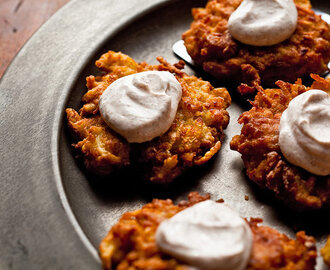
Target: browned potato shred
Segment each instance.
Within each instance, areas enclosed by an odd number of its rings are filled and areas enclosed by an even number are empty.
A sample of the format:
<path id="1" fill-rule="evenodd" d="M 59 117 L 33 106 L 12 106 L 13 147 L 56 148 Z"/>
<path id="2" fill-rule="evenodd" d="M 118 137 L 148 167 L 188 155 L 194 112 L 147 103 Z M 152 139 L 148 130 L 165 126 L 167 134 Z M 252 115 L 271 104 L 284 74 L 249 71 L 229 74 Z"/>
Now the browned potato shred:
<path id="1" fill-rule="evenodd" d="M 176 205 L 169 199 L 165 200 L 154 199 L 151 203 L 145 205 L 140 209 L 130 212 L 124 213 L 118 222 L 110 230 L 108 234 L 103 240 L 100 245 L 100 255 L 105 269 L 131 270 L 138 269 L 152 269 L 156 270 L 173 269 L 177 270 L 188 269 L 188 267 L 175 259 L 159 251 L 155 242 L 155 234 L 158 226 L 162 221 L 171 217 L 177 213 L 199 202 L 209 199 L 209 195 L 202 196 L 195 192 L 191 192 L 188 197 L 188 201 L 183 201 Z M 285 235 L 270 227 L 258 225 L 263 220 L 251 218 L 248 222 L 253 234 L 253 241 L 252 252 L 247 269 L 250 270 L 262 270 L 266 269 L 275 270 L 303 270 L 314 269 L 317 254 L 315 244 L 315 239 L 306 235 L 302 230 L 296 234 L 296 240 L 291 239 Z"/>
<path id="2" fill-rule="evenodd" d="M 111 173 L 114 169 L 126 167 L 131 163 L 136 163 L 143 167 L 145 172 L 145 178 L 153 182 L 168 183 L 188 168 L 195 165 L 200 165 L 206 162 L 219 151 L 223 137 L 223 129 L 227 127 L 229 120 L 229 116 L 226 110 L 231 101 L 229 94 L 225 88 L 213 88 L 210 83 L 193 76 L 189 76 L 180 70 L 185 66 L 181 61 L 175 65 L 168 64 L 161 56 L 156 59 L 161 63 L 157 65 L 150 65 L 146 63 L 138 63 L 125 54 L 110 51 L 103 55 L 96 63 L 97 67 L 104 71 L 104 75 L 96 77 L 92 76 L 87 77 L 88 92 L 83 97 L 83 106 L 78 112 L 70 108 L 66 110 L 69 127 L 78 140 L 74 147 L 80 150 L 87 168 L 92 172 L 103 175 Z M 109 128 L 101 118 L 98 106 L 99 98 L 108 86 L 118 78 L 139 72 L 150 70 L 168 71 L 174 74 L 181 85 L 183 91 L 175 119 L 170 128 L 165 134 L 148 142 L 140 144 L 130 144 L 123 138 Z M 134 156 L 138 156 L 137 160 L 131 160 L 131 152 L 134 152 Z"/>
<path id="3" fill-rule="evenodd" d="M 330 59 L 330 26 L 312 11 L 310 2 L 307 0 L 295 0 L 298 13 L 298 17 L 297 28 L 290 38 L 276 45 L 260 47 L 246 45 L 233 39 L 228 30 L 227 22 L 231 14 L 235 11 L 243 0 L 209 0 L 205 8 L 196 8 L 191 11 L 194 19 L 189 30 L 184 33 L 182 37 L 188 52 L 196 64 L 201 65 L 204 70 L 221 80 L 227 80 L 236 84 L 245 83 L 249 86 L 241 89 L 246 91 L 241 94 L 246 94 L 253 93 L 256 89 L 254 84 L 260 84 L 266 86 L 273 86 L 277 80 L 281 80 L 289 82 L 294 82 L 297 78 L 314 73 L 321 74 L 328 70 L 327 65 Z"/>
<path id="4" fill-rule="evenodd" d="M 315 81 L 311 87 L 305 87 L 299 79 L 295 84 L 286 83 L 282 81 L 277 81 L 278 89 L 264 89 L 257 85 L 258 93 L 252 103 L 253 108 L 248 111 L 243 113 L 239 118 L 238 122 L 243 125 L 240 135 L 234 136 L 230 144 L 231 148 L 241 153 L 246 170 L 247 176 L 254 182 L 263 188 L 273 191 L 277 197 L 293 208 L 301 210 L 304 209 L 317 209 L 330 207 L 330 176 L 318 176 L 310 173 L 299 167 L 293 165 L 284 158 L 281 152 L 278 141 L 280 119 L 283 112 L 288 106 L 289 102 L 298 95 L 310 89 L 318 89 L 323 90 L 330 94 L 330 79 L 324 79 L 316 75 L 311 75 Z"/>

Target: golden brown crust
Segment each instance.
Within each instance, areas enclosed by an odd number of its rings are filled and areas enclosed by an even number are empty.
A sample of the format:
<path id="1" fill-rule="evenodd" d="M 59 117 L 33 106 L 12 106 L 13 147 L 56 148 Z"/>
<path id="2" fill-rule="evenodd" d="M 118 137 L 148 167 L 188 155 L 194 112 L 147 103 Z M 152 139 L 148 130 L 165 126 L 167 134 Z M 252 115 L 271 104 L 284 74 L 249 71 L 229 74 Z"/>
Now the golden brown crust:
<path id="1" fill-rule="evenodd" d="M 230 16 L 240 4 L 242 0 L 209 0 L 205 8 L 196 8 L 191 11 L 194 19 L 189 30 L 184 33 L 182 37 L 188 52 L 196 64 L 201 65 L 203 69 L 219 79 L 239 83 L 247 83 L 251 88 L 245 88 L 248 94 L 255 91 L 254 83 L 272 87 L 277 80 L 282 80 L 290 82 L 294 82 L 297 78 L 314 73 L 321 74 L 327 70 L 327 65 L 330 59 L 330 26 L 311 10 L 311 6 L 309 0 L 295 0 L 298 12 L 298 21 L 296 30 L 290 38 L 277 45 L 262 47 L 249 46 L 241 43 L 232 38 L 228 30 L 227 23 Z"/>
<path id="2" fill-rule="evenodd" d="M 279 269 L 283 270 L 304 269 L 314 269 L 316 262 L 315 260 L 317 256 L 315 245 L 315 238 L 306 235 L 304 231 L 296 232 L 296 240 L 294 240 L 272 228 L 265 226 L 259 226 L 252 218 L 249 222 L 254 237 L 252 254 L 247 270 L 262 270 L 267 269 L 271 270 Z"/>
<path id="3" fill-rule="evenodd" d="M 110 51 L 96 61 L 97 67 L 104 71 L 104 75 L 96 77 L 92 76 L 87 77 L 88 92 L 83 97 L 83 105 L 79 113 L 72 109 L 67 109 L 68 126 L 80 141 L 74 146 L 80 150 L 84 158 L 86 167 L 91 171 L 103 175 L 108 174 L 116 168 L 124 167 L 136 162 L 143 167 L 146 174 L 146 178 L 154 182 L 166 183 L 171 181 L 189 167 L 203 164 L 219 151 L 223 137 L 223 130 L 228 125 L 229 116 L 226 110 L 231 101 L 229 94 L 225 88 L 213 88 L 210 83 L 193 76 L 189 76 L 180 70 L 184 67 L 183 61 L 175 65 L 171 65 L 162 58 L 158 57 L 159 65 L 149 65 L 145 63 L 137 63 L 131 58 L 121 53 Z M 149 142 L 138 144 L 130 144 L 123 138 L 110 129 L 104 122 L 99 114 L 98 103 L 100 96 L 107 87 L 118 78 L 146 70 L 153 70 L 168 71 L 174 74 L 181 85 L 183 90 L 181 101 L 179 105 L 176 117 L 170 129 L 163 135 Z M 131 156 L 137 156 L 137 160 L 132 160 Z"/>
<path id="4" fill-rule="evenodd" d="M 274 192 L 277 197 L 293 208 L 298 209 L 317 209 L 330 207 L 330 176 L 320 176 L 314 175 L 290 163 L 283 157 L 278 144 L 279 123 L 282 113 L 287 107 L 290 101 L 298 95 L 312 88 L 317 88 L 330 93 L 330 79 L 324 79 L 316 75 L 311 75 L 315 81 L 310 88 L 303 86 L 300 79 L 294 84 L 286 83 L 282 81 L 277 82 L 279 89 L 264 89 L 258 86 L 258 93 L 252 103 L 253 108 L 248 111 L 243 113 L 240 117 L 238 122 L 243 125 L 240 135 L 234 136 L 230 144 L 231 149 L 235 150 L 241 153 L 246 170 L 247 176 L 261 187 L 266 188 Z"/>
<path id="5" fill-rule="evenodd" d="M 324 247 L 322 248 L 321 248 L 320 252 L 322 256 L 325 263 L 329 266 L 330 266 L 330 236 L 328 236 L 327 241 Z"/>
<path id="6" fill-rule="evenodd" d="M 126 213 L 121 218 L 111 229 L 100 245 L 100 255 L 105 269 L 116 269 L 120 270 L 129 269 L 188 269 L 185 265 L 173 258 L 160 252 L 155 243 L 155 233 L 159 224 L 164 220 L 173 216 L 184 209 L 202 201 L 209 199 L 210 195 L 202 196 L 195 192 L 189 194 L 188 201 L 184 201 L 175 206 L 171 200 L 161 200 L 155 199 L 150 203 L 135 211 Z M 315 241 L 313 237 L 306 236 L 304 232 L 298 232 L 296 235 L 296 240 L 291 239 L 270 227 L 257 225 L 263 220 L 251 218 L 248 222 L 253 234 L 253 246 L 250 260 L 247 269 L 252 270 L 276 269 L 289 270 L 301 270 L 314 269 L 317 253 L 316 255 Z"/>

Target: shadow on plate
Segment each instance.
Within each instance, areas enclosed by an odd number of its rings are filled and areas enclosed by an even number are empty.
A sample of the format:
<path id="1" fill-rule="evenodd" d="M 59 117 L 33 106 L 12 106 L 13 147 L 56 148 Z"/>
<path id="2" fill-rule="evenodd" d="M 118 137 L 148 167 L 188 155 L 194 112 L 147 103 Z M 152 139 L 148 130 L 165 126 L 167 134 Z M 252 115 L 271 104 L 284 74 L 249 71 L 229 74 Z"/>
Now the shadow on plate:
<path id="1" fill-rule="evenodd" d="M 132 166 L 127 169 L 118 170 L 107 176 L 101 176 L 90 173 L 84 166 L 82 159 L 77 159 L 76 162 L 79 167 L 83 172 L 93 193 L 101 200 L 105 203 L 108 203 L 122 201 L 124 202 L 139 199 L 149 202 L 154 198 L 165 199 L 170 198 L 174 200 L 185 197 L 190 192 L 199 190 L 199 184 L 206 175 L 211 172 L 215 164 L 216 157 L 213 157 L 208 163 L 190 168 L 181 175 L 168 184 L 159 184 L 150 182 L 142 178 L 140 169 Z"/>

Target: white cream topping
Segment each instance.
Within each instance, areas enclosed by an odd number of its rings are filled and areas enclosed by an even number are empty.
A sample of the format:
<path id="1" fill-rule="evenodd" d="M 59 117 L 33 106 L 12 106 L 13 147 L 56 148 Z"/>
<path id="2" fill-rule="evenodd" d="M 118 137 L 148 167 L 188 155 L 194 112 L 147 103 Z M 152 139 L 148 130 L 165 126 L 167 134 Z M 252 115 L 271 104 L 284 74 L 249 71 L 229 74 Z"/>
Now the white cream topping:
<path id="1" fill-rule="evenodd" d="M 245 44 L 257 46 L 268 46 L 278 44 L 291 36 L 296 29 L 297 21 L 297 9 L 293 0 L 243 0 L 239 7 L 231 14 L 228 23 L 228 28 L 231 35 L 236 39 Z"/>
<path id="2" fill-rule="evenodd" d="M 284 156 L 289 162 L 306 170 L 314 174 L 324 176 L 330 174 L 330 97 L 326 92 L 313 89 L 297 96 L 290 102 L 288 107 L 283 113 L 280 120 L 279 133 L 279 146 Z"/>
<path id="3" fill-rule="evenodd" d="M 182 95 L 182 87 L 173 74 L 167 71 L 147 71 L 125 76 L 115 81 L 105 90 L 100 99 L 99 104 L 100 113 L 105 122 L 115 131 L 127 139 L 128 142 L 134 142 L 139 143 L 148 141 L 165 133 L 170 127 L 175 118 L 177 109 Z"/>
<path id="4" fill-rule="evenodd" d="M 230 208 L 222 203 L 217 203 L 211 200 L 207 200 L 196 204 L 180 212 L 169 219 L 162 222 L 159 226 L 156 233 L 156 243 L 160 250 L 197 269 L 214 270 L 245 270 L 250 257 L 252 245 L 252 233 L 250 228 L 246 222 L 234 211 Z"/>

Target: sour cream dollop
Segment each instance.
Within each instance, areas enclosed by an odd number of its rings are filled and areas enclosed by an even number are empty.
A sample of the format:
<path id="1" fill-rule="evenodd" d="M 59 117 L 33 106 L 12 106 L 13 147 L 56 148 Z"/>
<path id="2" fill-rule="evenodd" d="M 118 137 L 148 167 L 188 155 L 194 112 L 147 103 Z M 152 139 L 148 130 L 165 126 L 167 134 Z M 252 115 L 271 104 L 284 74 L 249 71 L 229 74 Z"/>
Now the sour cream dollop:
<path id="1" fill-rule="evenodd" d="M 250 257 L 252 245 L 252 233 L 250 228 L 246 222 L 234 211 L 230 208 L 222 203 L 217 203 L 211 200 L 207 200 L 199 203 L 180 212 L 171 218 L 162 222 L 159 226 L 156 233 L 156 243 L 160 250 L 174 257 L 195 268 L 209 270 L 245 270 Z"/>
<path id="2" fill-rule="evenodd" d="M 297 21 L 297 9 L 293 0 L 244 0 L 240 5 L 231 15 L 228 22 L 228 28 L 231 35 L 236 39 L 245 44 L 257 46 L 268 46 L 278 44 L 291 36 L 296 29 Z"/>
<path id="3" fill-rule="evenodd" d="M 330 174 L 330 96 L 324 91 L 313 89 L 297 96 L 290 102 L 288 107 L 283 113 L 280 120 L 279 133 L 279 146 L 284 156 L 289 162 L 306 170 L 314 174 L 324 176 Z"/>
<path id="4" fill-rule="evenodd" d="M 125 76 L 115 81 L 105 90 L 100 99 L 99 104 L 100 113 L 105 122 L 115 131 L 127 139 L 128 142 L 142 143 L 150 140 L 165 133 L 170 127 L 175 118 L 177 109 L 182 95 L 182 88 L 180 84 L 173 74 L 167 71 L 147 71 Z"/>

